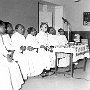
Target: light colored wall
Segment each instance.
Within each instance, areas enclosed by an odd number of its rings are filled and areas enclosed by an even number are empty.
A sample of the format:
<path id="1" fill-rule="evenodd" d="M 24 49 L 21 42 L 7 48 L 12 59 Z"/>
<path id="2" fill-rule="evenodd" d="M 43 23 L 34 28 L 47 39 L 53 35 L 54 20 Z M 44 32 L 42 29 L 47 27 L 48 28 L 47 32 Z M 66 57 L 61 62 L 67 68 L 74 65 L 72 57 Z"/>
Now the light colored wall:
<path id="1" fill-rule="evenodd" d="M 72 29 L 74 31 L 90 31 L 90 26 L 83 26 L 83 12 L 90 12 L 90 0 L 80 0 L 80 2 L 75 2 L 72 0 L 42 0 L 45 1 L 50 2 L 56 4 L 65 6 L 64 7 L 64 14 L 66 19 L 71 23 Z"/>
<path id="2" fill-rule="evenodd" d="M 37 30 L 38 28 L 38 1 L 40 0 L 0 0 L 0 19 L 6 21 L 10 21 L 13 25 L 14 26 L 18 23 L 19 23 L 23 24 L 26 28 L 30 26 L 34 26 Z M 76 30 L 77 31 L 90 31 L 90 26 L 83 26 L 83 12 L 90 12 L 90 0 L 81 0 L 81 1 L 76 3 L 72 0 L 43 0 L 45 1 L 53 3 L 60 5 L 63 5 L 64 7 L 64 11 L 65 17 L 71 24 L 73 32 L 74 31 Z"/>
<path id="3" fill-rule="evenodd" d="M 14 26 L 19 23 L 23 24 L 26 28 L 32 26 L 34 26 L 37 30 L 38 28 L 38 1 L 40 0 L 0 0 L 0 19 L 2 20 L 11 22 L 13 25 Z"/>

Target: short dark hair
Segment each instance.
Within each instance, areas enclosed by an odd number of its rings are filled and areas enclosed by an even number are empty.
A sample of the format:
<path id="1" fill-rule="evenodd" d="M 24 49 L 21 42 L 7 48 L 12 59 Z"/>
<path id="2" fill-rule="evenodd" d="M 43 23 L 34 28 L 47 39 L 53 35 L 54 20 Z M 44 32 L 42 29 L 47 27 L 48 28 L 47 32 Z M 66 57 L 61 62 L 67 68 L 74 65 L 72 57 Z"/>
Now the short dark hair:
<path id="1" fill-rule="evenodd" d="M 26 28 L 21 24 L 17 24 L 15 27 L 15 29 L 18 29 L 20 25 L 22 28 Z"/>
<path id="2" fill-rule="evenodd" d="M 30 34 L 33 30 L 33 29 L 37 30 L 33 27 L 29 27 L 27 30 L 28 34 Z"/>
<path id="3" fill-rule="evenodd" d="M 23 31 L 23 35 L 25 32 L 25 28 L 24 25 L 20 24 L 17 24 L 15 27 L 16 32 L 18 28 L 21 27 L 24 29 Z"/>
<path id="4" fill-rule="evenodd" d="M 60 28 L 59 30 L 58 28 L 58 32 L 59 32 L 63 31 L 64 33 L 64 29 Z"/>
<path id="5" fill-rule="evenodd" d="M 9 33 L 13 33 L 14 29 L 13 31 L 13 27 L 11 23 L 9 22 L 4 22 L 5 24 L 5 29 L 6 29 L 5 33 L 9 34 Z M 7 28 L 10 27 L 12 28 L 12 31 L 8 33 L 8 31 Z"/>
<path id="6" fill-rule="evenodd" d="M 51 29 L 55 29 L 52 27 L 48 27 L 47 31 L 49 34 L 50 30 Z"/>
<path id="7" fill-rule="evenodd" d="M 8 29 L 6 28 L 11 27 L 13 30 L 13 27 L 11 23 L 9 22 L 5 22 L 5 28 Z"/>
<path id="8" fill-rule="evenodd" d="M 4 21 L 0 20 L 0 27 L 4 27 L 5 29 L 5 25 Z"/>

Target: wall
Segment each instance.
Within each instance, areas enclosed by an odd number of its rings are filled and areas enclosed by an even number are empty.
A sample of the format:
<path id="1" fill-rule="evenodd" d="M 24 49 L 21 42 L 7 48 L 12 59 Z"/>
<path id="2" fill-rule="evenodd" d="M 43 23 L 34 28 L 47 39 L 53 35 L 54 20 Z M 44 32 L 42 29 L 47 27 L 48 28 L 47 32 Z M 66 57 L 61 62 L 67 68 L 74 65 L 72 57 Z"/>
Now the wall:
<path id="1" fill-rule="evenodd" d="M 49 13 L 51 12 L 52 13 L 52 16 L 49 17 L 49 15 L 47 16 L 48 18 L 45 18 L 46 15 L 48 14 L 45 12 L 46 14 L 40 16 L 42 18 L 42 16 L 44 16 L 44 18 L 46 21 L 48 21 L 48 24 L 49 26 L 53 26 L 55 29 L 56 30 L 56 34 L 58 34 L 58 30 L 60 27 L 63 28 L 63 20 L 62 20 L 62 17 L 63 17 L 63 7 L 59 5 L 54 4 L 50 3 L 49 2 L 47 3 L 47 2 L 43 1 L 40 2 L 40 4 L 39 4 L 39 11 L 45 11 L 46 10 Z M 44 6 L 47 6 L 46 9 L 44 9 Z M 43 21 L 39 18 L 39 20 Z M 49 20 L 52 19 L 52 20 Z M 53 21 L 51 22 L 51 21 Z M 43 10 L 44 9 L 44 10 Z M 40 12 L 41 13 L 41 12 Z M 59 12 L 59 13 L 58 12 Z M 39 23 L 40 23 L 40 22 Z M 50 24 L 51 23 L 51 24 Z"/>
<path id="2" fill-rule="evenodd" d="M 90 0 L 80 0 L 80 2 L 75 2 L 72 0 L 43 0 L 45 1 L 53 3 L 60 5 L 63 5 L 64 7 L 64 14 L 66 19 L 71 23 L 72 29 L 74 31 L 90 31 L 90 26 L 83 26 L 83 12 L 90 12 Z"/>
<path id="3" fill-rule="evenodd" d="M 39 11 L 43 11 L 43 5 L 46 4 L 47 6 L 47 12 L 52 12 L 53 16 L 52 20 L 53 18 L 52 23 L 53 27 L 55 27 L 55 5 L 44 3 L 40 3 L 39 6 Z"/>
<path id="4" fill-rule="evenodd" d="M 0 0 L 0 19 L 2 20 L 11 22 L 13 25 L 14 26 L 19 23 L 23 24 L 26 28 L 32 26 L 34 26 L 37 30 L 38 28 L 38 1 L 40 0 Z"/>
<path id="5" fill-rule="evenodd" d="M 49 2 L 59 5 L 63 5 L 64 9 L 64 17 L 70 22 L 72 31 L 72 37 L 73 35 L 73 34 L 78 33 L 80 34 L 82 38 L 87 38 L 89 41 L 89 48 L 90 46 L 90 26 L 84 26 L 83 23 L 83 12 L 90 12 L 90 0 L 80 0 L 80 2 L 75 2 L 72 0 L 42 0 L 45 1 Z M 66 35 L 67 37 L 67 32 Z"/>

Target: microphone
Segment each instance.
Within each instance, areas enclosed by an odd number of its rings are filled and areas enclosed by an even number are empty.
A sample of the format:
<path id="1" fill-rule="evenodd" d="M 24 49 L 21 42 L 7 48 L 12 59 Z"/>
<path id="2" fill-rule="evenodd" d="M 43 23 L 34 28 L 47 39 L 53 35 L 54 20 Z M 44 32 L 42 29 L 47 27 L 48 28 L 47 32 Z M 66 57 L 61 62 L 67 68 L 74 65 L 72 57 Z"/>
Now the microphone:
<path id="1" fill-rule="evenodd" d="M 70 24 L 67 20 L 62 17 L 62 18 L 65 24 L 65 22 L 68 24 Z"/>
<path id="2" fill-rule="evenodd" d="M 71 25 L 67 20 L 62 17 L 62 18 L 65 24 L 66 23 L 67 24 L 68 36 L 68 43 L 70 40 L 71 36 L 70 35 L 71 29 Z"/>

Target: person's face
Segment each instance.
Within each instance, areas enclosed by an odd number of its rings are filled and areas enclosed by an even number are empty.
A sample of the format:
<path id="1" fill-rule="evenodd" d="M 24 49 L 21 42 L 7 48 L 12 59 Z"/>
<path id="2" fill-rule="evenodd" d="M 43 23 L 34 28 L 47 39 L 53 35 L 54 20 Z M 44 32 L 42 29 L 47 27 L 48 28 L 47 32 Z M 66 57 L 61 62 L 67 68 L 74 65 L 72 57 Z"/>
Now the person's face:
<path id="1" fill-rule="evenodd" d="M 45 23 L 43 26 L 42 24 L 41 30 L 45 32 L 47 31 L 47 25 Z"/>
<path id="2" fill-rule="evenodd" d="M 0 27 L 0 34 L 5 34 L 5 28 L 4 27 Z"/>
<path id="3" fill-rule="evenodd" d="M 37 32 L 34 28 L 31 33 L 31 35 L 36 36 Z"/>
<path id="4" fill-rule="evenodd" d="M 7 29 L 7 33 L 10 34 L 12 34 L 13 30 L 12 27 L 9 26 Z"/>
<path id="5" fill-rule="evenodd" d="M 23 35 L 25 30 L 26 29 L 21 26 L 19 26 L 17 31 L 21 34 Z"/>
<path id="6" fill-rule="evenodd" d="M 49 34 L 53 34 L 52 35 L 56 32 L 55 31 L 52 27 L 49 32 Z"/>
<path id="7" fill-rule="evenodd" d="M 59 33 L 60 35 L 64 35 L 64 31 L 60 31 Z"/>

